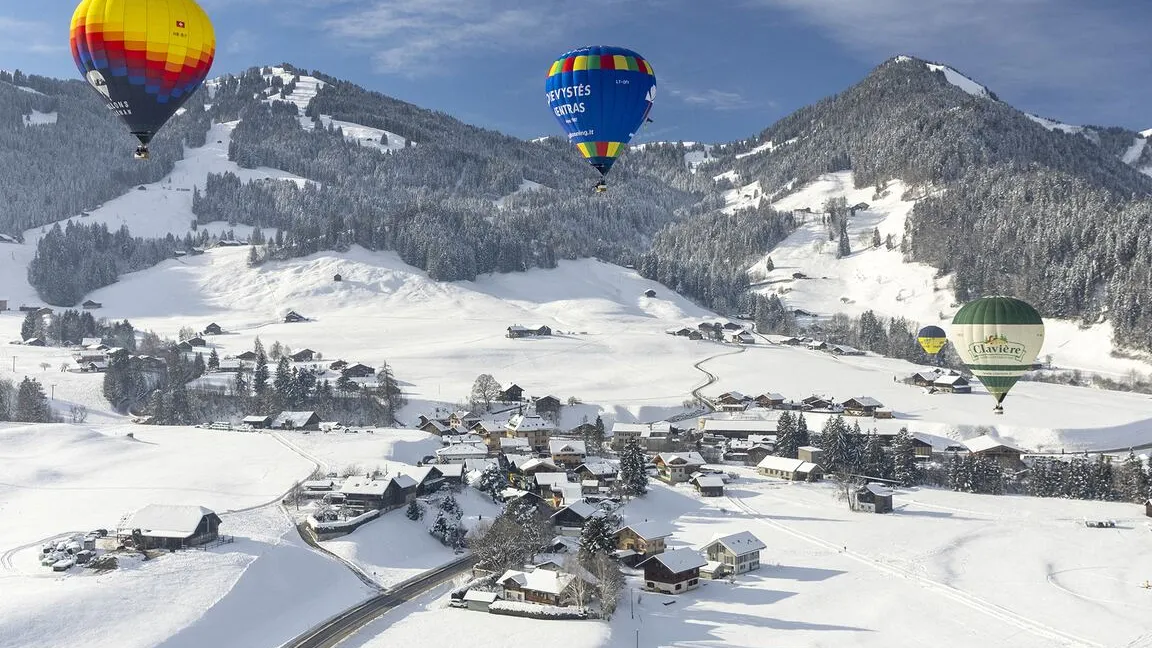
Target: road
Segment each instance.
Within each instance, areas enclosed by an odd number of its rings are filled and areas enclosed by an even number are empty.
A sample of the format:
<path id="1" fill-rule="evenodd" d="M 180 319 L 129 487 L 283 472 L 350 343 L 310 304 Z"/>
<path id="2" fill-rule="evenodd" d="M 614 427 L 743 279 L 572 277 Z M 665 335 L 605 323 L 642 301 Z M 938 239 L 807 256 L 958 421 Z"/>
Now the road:
<path id="1" fill-rule="evenodd" d="M 714 412 L 716 408 L 701 394 L 702 390 L 712 385 L 718 380 L 717 376 L 703 368 L 703 364 L 717 358 L 728 355 L 732 355 L 745 352 L 747 347 L 741 346 L 735 350 L 717 354 L 701 360 L 695 363 L 694 367 L 706 375 L 707 379 L 704 383 L 692 390 L 692 395 L 696 398 L 698 402 L 702 403 L 710 410 Z"/>
<path id="2" fill-rule="evenodd" d="M 323 622 L 281 646 L 281 648 L 331 648 L 353 635 L 374 620 L 400 605 L 437 586 L 471 569 L 476 560 L 473 556 L 466 556 L 401 584 L 395 588 L 373 597 Z"/>

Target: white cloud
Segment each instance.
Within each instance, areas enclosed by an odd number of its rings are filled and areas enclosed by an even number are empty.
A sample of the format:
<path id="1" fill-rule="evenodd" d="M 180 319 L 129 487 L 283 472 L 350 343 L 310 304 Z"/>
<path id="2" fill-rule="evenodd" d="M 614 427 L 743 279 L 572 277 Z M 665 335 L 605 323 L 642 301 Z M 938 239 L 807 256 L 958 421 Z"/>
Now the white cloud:
<path id="1" fill-rule="evenodd" d="M 369 5 L 324 21 L 321 26 L 332 36 L 342 41 L 375 50 L 373 57 L 381 71 L 417 76 L 436 73 L 438 68 L 451 65 L 453 59 L 495 56 L 494 52 L 521 50 L 528 44 L 545 41 L 555 30 L 555 5 L 524 4 L 495 0 L 377 0 Z"/>
<path id="2" fill-rule="evenodd" d="M 705 107 L 721 111 L 736 110 L 750 107 L 751 103 L 741 94 L 734 92 L 724 91 L 716 89 L 690 90 L 676 88 L 669 90 L 669 94 L 690 105 Z"/>

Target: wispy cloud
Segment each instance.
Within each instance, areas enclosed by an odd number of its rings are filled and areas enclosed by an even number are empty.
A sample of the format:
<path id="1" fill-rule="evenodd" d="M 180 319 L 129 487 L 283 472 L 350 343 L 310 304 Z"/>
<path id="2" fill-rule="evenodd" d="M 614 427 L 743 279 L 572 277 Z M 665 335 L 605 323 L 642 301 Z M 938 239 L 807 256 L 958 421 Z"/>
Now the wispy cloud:
<path id="1" fill-rule="evenodd" d="M 0 16 L 0 51 L 18 51 L 23 53 L 40 54 L 59 54 L 67 51 L 66 47 L 47 35 L 54 37 L 58 35 L 58 30 L 40 22 L 22 20 L 4 16 Z"/>
<path id="2" fill-rule="evenodd" d="M 1100 74 L 1134 73 L 1133 68 L 1120 69 L 1119 63 L 1148 71 L 1147 20 L 1139 19 L 1142 2 L 1086 2 L 1078 0 L 871 0 L 867 2 L 845 2 L 841 0 L 748 0 L 754 4 L 789 10 L 827 33 L 847 49 L 872 56 L 905 53 L 942 59 L 960 66 L 977 66 L 979 75 L 993 84 L 998 82 L 1037 87 L 1097 80 Z"/>
<path id="3" fill-rule="evenodd" d="M 738 110 L 751 107 L 752 103 L 740 93 L 720 90 L 712 88 L 700 90 L 693 90 L 677 88 L 669 89 L 668 94 L 679 99 L 687 104 L 695 106 L 709 108 L 720 111 Z"/>
<path id="4" fill-rule="evenodd" d="M 417 76 L 430 74 L 459 57 L 481 58 L 498 52 L 522 49 L 527 44 L 546 40 L 553 31 L 555 6 L 497 0 L 377 0 L 325 21 L 321 25 L 330 35 L 344 42 L 375 49 L 373 58 L 381 71 Z"/>

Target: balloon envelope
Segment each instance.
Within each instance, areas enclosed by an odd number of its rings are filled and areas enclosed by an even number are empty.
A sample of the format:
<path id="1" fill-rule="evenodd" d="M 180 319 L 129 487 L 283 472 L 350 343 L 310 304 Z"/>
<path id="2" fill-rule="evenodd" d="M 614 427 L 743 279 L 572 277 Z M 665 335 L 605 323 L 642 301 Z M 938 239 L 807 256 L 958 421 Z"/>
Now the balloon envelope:
<path id="1" fill-rule="evenodd" d="M 917 340 L 926 353 L 933 355 L 937 354 L 947 343 L 947 339 L 945 331 L 937 326 L 932 325 L 921 328 L 917 335 Z"/>
<path id="2" fill-rule="evenodd" d="M 958 353 L 969 369 L 996 399 L 998 412 L 1001 408 L 1000 404 L 1021 375 L 1030 369 L 1043 346 L 1045 331 L 1042 318 L 1032 306 L 1020 300 L 1008 297 L 985 297 L 966 304 L 955 316 L 951 328 L 952 339 Z"/>
<path id="3" fill-rule="evenodd" d="M 108 107 L 124 121 L 133 135 L 146 145 L 156 133 L 206 78 L 214 58 L 215 40 L 213 28 L 205 12 L 192 0 L 81 0 L 74 12 L 70 37 L 73 59 L 85 79 L 101 96 Z"/>
<path id="4" fill-rule="evenodd" d="M 652 106 L 656 90 L 655 75 L 650 65 L 636 52 L 621 47 L 589 46 L 567 52 L 552 64 L 546 80 L 546 94 L 552 113 L 585 159 L 603 175 L 607 173 L 626 145 L 644 123 Z"/>

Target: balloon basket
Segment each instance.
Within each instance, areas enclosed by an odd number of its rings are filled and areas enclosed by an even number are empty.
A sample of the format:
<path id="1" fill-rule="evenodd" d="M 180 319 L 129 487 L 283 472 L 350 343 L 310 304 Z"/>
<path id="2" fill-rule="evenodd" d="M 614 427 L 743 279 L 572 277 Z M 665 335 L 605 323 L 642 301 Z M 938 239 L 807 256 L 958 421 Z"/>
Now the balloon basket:
<path id="1" fill-rule="evenodd" d="M 994 408 L 993 413 L 997 415 L 1003 415 L 1004 413 L 1003 407 L 998 405 Z"/>
<path id="2" fill-rule="evenodd" d="M 146 160 L 150 159 L 150 152 L 146 146 L 140 146 L 134 151 L 133 157 L 138 160 Z"/>
<path id="3" fill-rule="evenodd" d="M 602 181 L 598 183 L 593 187 L 594 192 L 598 194 L 605 193 L 608 189 L 606 184 Z"/>

